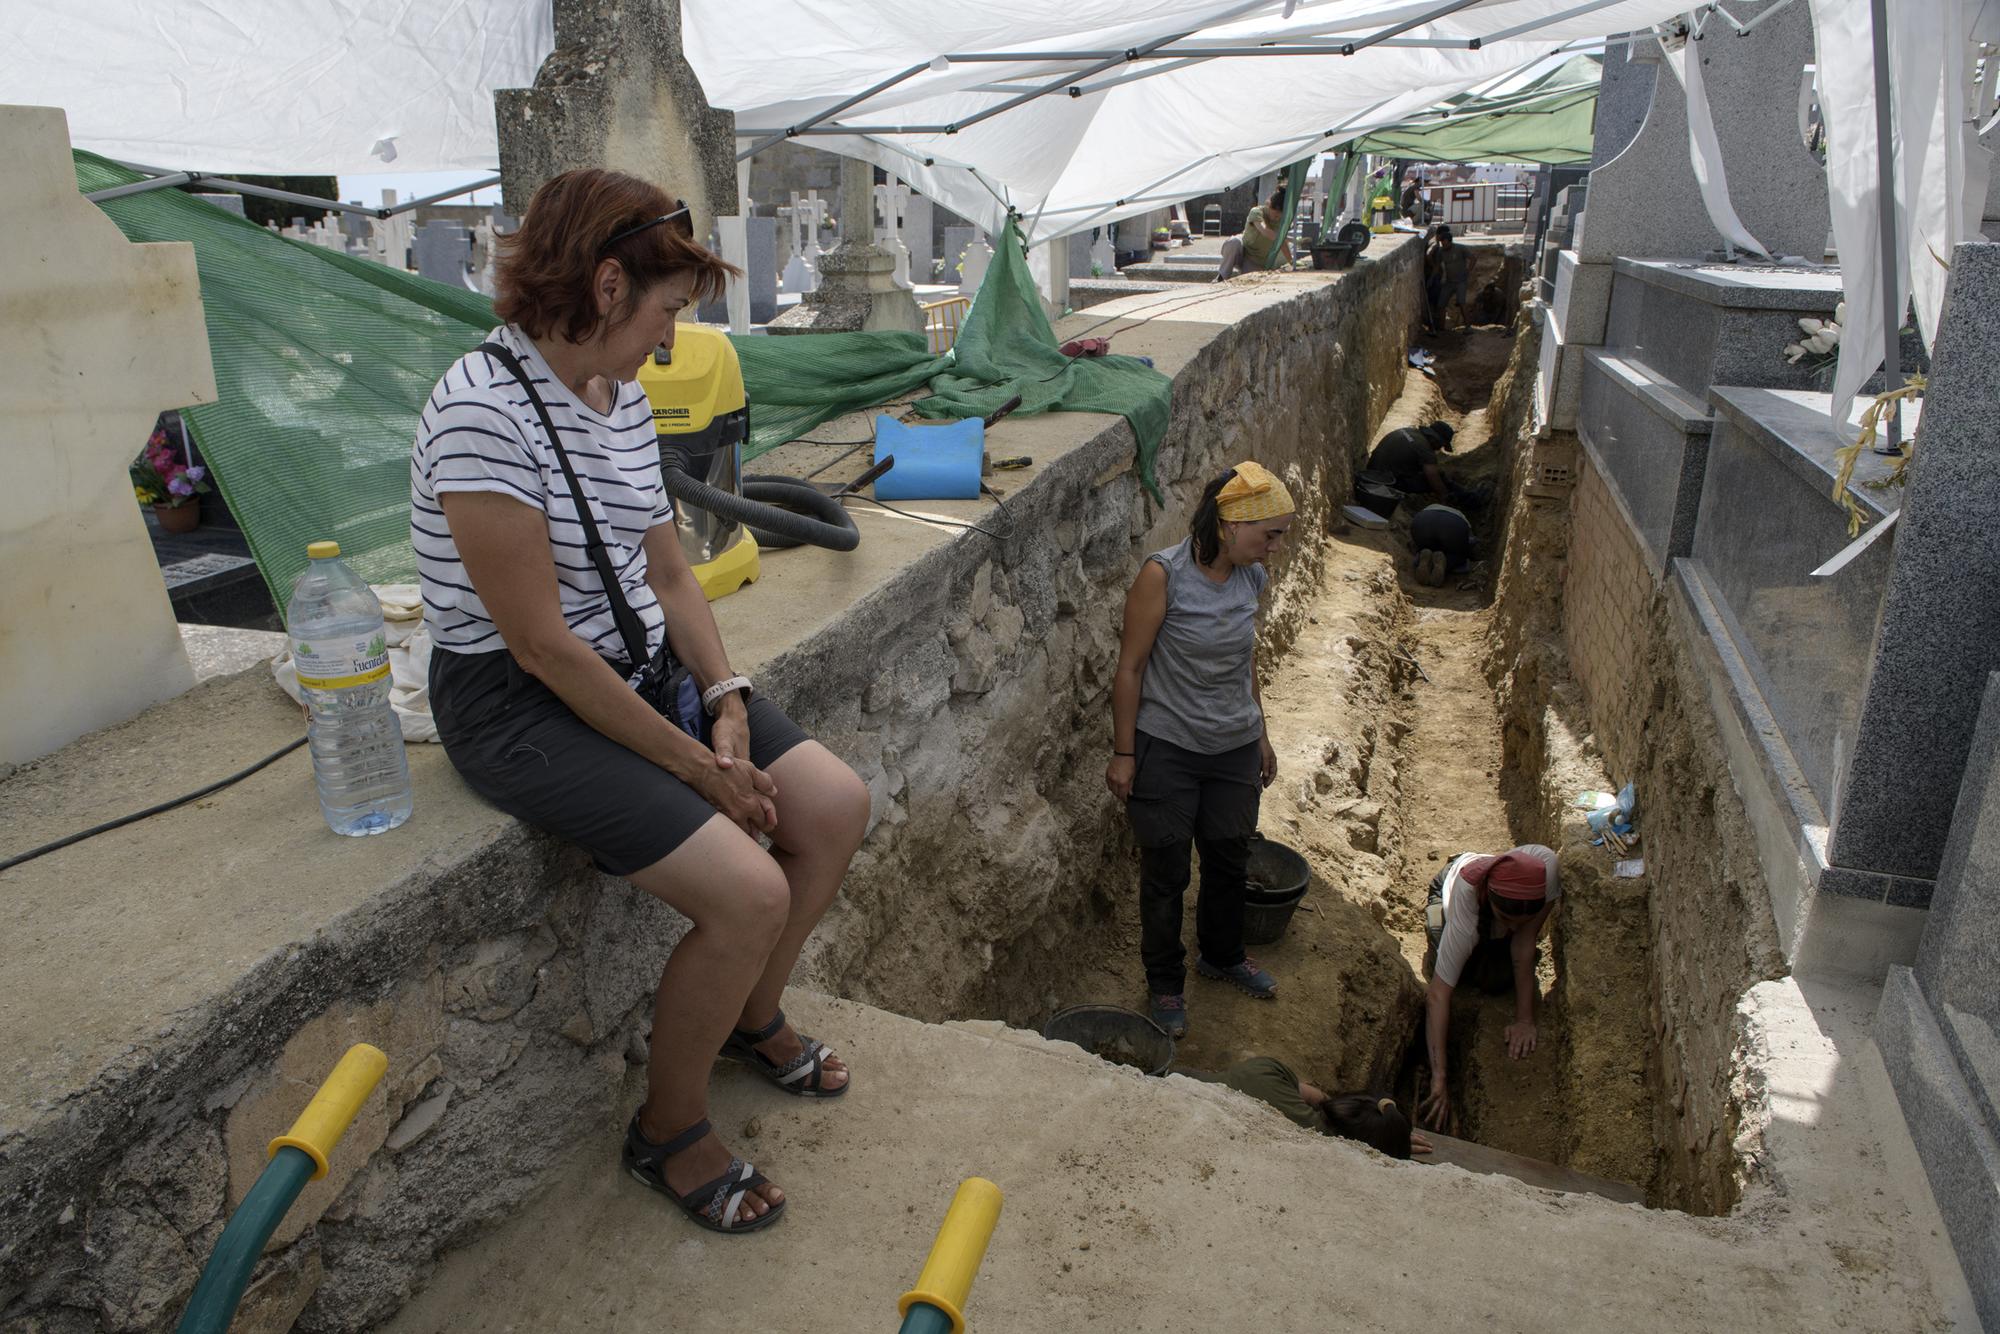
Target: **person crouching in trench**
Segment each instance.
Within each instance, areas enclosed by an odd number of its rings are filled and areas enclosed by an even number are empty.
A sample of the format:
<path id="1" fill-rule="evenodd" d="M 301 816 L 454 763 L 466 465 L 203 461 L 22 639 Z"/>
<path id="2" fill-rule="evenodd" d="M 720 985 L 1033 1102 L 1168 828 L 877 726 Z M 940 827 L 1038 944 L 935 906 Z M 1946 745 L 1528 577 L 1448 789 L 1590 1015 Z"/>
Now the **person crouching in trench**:
<path id="1" fill-rule="evenodd" d="M 1244 951 L 1243 932 L 1249 840 L 1256 830 L 1261 790 L 1274 780 L 1278 761 L 1266 733 L 1254 661 L 1260 601 L 1268 577 L 1264 562 L 1279 551 L 1296 509 L 1281 480 L 1253 461 L 1244 463 L 1208 483 L 1192 519 L 1189 539 L 1148 557 L 1128 595 L 1113 695 L 1114 750 L 1105 775 L 1110 792 L 1125 802 L 1141 852 L 1141 947 L 1154 1021 L 1177 1039 L 1187 1033 L 1182 903 L 1190 878 L 1190 845 L 1201 851 L 1201 884 L 1196 907 L 1199 975 L 1235 985 L 1256 999 L 1275 998 L 1276 981 Z"/>
<path id="2" fill-rule="evenodd" d="M 1427 931 L 1433 956 L 1432 976 L 1426 994 L 1426 1042 L 1430 1071 L 1429 1090 L 1417 1107 L 1422 1125 L 1449 1135 L 1455 1129 L 1447 1072 L 1447 1044 L 1452 996 L 1462 980 L 1472 979 L 1486 991 L 1497 994 L 1512 984 L 1517 1018 L 1504 1032 L 1509 1058 L 1519 1060 L 1534 1052 L 1538 1036 L 1535 1022 L 1537 942 L 1560 896 L 1558 854 L 1543 845 L 1523 845 L 1496 856 L 1461 852 L 1430 883 L 1427 907 Z"/>

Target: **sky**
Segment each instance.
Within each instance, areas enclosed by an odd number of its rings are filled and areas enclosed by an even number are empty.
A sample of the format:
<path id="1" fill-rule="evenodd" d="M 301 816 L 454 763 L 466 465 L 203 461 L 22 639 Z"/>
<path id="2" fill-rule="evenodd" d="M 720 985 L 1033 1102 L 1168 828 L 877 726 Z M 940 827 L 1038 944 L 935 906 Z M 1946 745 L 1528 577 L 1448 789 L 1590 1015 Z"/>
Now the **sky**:
<path id="1" fill-rule="evenodd" d="M 370 207 L 381 204 L 383 189 L 394 189 L 402 202 L 491 176 L 493 172 L 407 172 L 363 175 L 344 175 L 338 178 L 340 198 L 344 201 L 357 201 Z M 477 191 L 472 195 L 441 202 L 484 205 L 501 203 L 498 185 Z"/>

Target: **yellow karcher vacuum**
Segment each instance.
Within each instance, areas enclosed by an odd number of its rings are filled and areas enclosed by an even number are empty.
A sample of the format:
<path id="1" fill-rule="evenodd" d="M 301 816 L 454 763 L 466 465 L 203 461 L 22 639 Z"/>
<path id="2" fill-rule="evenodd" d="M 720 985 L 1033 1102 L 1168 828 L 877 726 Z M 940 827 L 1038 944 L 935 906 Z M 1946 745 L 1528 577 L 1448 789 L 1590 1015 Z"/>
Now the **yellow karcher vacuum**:
<path id="1" fill-rule="evenodd" d="M 658 440 L 663 483 L 675 502 L 676 523 L 684 552 L 710 601 L 734 592 L 761 575 L 759 534 L 771 545 L 812 544 L 845 551 L 858 544 L 859 534 L 838 504 L 797 480 L 752 480 L 748 486 L 742 474 L 742 448 L 748 436 L 748 404 L 738 355 L 725 330 L 684 322 L 676 327 L 672 350 L 656 352 L 639 371 L 638 380 L 649 399 Z M 817 519 L 767 501 L 776 501 L 823 516 Z"/>

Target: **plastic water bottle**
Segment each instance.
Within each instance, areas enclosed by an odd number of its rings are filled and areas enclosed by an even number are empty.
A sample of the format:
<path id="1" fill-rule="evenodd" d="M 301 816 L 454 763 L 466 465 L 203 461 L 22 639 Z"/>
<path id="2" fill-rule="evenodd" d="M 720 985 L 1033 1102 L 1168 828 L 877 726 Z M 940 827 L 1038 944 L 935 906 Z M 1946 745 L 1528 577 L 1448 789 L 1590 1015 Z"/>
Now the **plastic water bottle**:
<path id="1" fill-rule="evenodd" d="M 400 724 L 390 704 L 391 676 L 382 610 L 372 590 L 341 559 L 337 542 L 321 541 L 308 545 L 309 566 L 297 579 L 286 610 L 287 631 L 301 689 L 309 710 L 310 749 L 321 810 L 333 832 L 350 836 L 376 835 L 401 825 L 412 813 L 412 792 Z"/>

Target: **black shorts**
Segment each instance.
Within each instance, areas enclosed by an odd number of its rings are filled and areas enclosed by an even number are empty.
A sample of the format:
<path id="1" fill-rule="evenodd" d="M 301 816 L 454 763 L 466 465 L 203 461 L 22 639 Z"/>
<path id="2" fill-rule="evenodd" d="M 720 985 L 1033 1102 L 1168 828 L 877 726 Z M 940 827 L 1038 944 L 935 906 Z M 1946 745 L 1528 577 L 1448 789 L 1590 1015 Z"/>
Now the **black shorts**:
<path id="1" fill-rule="evenodd" d="M 1183 844 L 1196 837 L 1206 840 L 1246 839 L 1256 832 L 1261 793 L 1261 744 L 1257 742 L 1213 755 L 1193 751 L 1141 731 L 1135 736 L 1135 770 L 1128 811 L 1138 845 L 1146 849 Z"/>
<path id="2" fill-rule="evenodd" d="M 429 684 L 432 713 L 449 760 L 474 790 L 503 811 L 583 847 L 603 871 L 626 876 L 662 860 L 718 812 L 686 783 L 585 723 L 547 686 L 521 669 L 507 650 L 464 655 L 436 649 L 430 659 Z M 776 705 L 759 695 L 749 703 L 750 761 L 763 770 L 808 736 Z"/>

